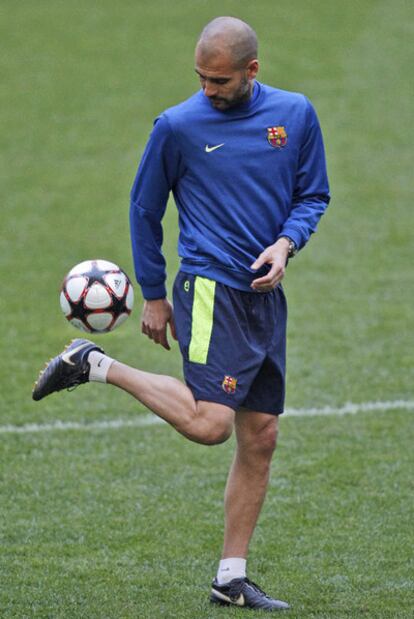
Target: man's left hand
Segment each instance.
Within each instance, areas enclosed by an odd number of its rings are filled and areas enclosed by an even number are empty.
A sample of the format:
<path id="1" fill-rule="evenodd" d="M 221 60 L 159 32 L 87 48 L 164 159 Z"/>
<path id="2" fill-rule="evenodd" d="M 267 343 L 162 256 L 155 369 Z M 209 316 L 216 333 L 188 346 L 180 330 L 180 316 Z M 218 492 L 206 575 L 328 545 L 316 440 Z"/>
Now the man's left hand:
<path id="1" fill-rule="evenodd" d="M 285 269 L 287 261 L 289 249 L 289 241 L 285 238 L 280 238 L 277 242 L 266 248 L 258 257 L 255 262 L 251 265 L 251 269 L 256 270 L 266 264 L 272 265 L 269 271 L 265 276 L 256 279 L 252 281 L 251 286 L 252 289 L 258 292 L 268 292 L 274 289 L 283 278 L 285 274 Z"/>

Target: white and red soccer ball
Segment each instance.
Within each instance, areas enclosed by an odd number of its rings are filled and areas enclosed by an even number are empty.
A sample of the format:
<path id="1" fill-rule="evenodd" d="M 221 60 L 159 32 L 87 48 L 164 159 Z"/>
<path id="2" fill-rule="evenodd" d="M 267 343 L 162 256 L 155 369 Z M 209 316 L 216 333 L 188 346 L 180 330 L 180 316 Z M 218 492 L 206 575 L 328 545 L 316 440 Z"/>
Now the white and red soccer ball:
<path id="1" fill-rule="evenodd" d="M 68 321 L 74 326 L 86 332 L 102 333 L 114 330 L 125 321 L 131 312 L 133 306 L 134 296 L 131 282 L 125 272 L 114 263 L 101 259 L 84 261 L 72 268 L 66 276 L 63 282 L 60 295 L 60 302 L 61 308 Z"/>

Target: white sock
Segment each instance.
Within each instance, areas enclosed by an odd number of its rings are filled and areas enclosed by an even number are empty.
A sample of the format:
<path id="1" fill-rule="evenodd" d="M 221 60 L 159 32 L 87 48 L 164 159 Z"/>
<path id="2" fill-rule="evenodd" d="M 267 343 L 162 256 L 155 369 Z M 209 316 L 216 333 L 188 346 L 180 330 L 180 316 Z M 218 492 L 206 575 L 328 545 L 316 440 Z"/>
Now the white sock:
<path id="1" fill-rule="evenodd" d="M 106 383 L 107 373 L 114 360 L 108 356 L 98 351 L 92 351 L 88 356 L 88 361 L 90 365 L 89 381 L 97 382 Z"/>
<path id="2" fill-rule="evenodd" d="M 217 580 L 219 585 L 225 584 L 229 582 L 235 578 L 242 578 L 246 577 L 246 559 L 242 558 L 227 558 L 221 560 L 219 564 L 217 575 Z"/>

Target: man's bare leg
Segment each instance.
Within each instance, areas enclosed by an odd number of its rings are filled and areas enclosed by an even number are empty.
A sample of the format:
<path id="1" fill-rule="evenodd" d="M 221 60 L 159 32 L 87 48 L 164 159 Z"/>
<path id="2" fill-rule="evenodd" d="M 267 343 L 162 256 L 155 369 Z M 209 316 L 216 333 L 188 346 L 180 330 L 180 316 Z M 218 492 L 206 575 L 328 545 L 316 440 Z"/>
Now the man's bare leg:
<path id="1" fill-rule="evenodd" d="M 160 417 L 168 422 L 179 432 L 192 441 L 208 445 L 221 443 L 228 439 L 232 432 L 234 424 L 235 412 L 229 407 L 216 403 L 195 400 L 189 388 L 176 378 L 145 372 L 131 367 L 114 360 L 108 371 L 107 382 L 124 390 L 133 396 Z"/>
<path id="2" fill-rule="evenodd" d="M 235 557 L 246 558 L 250 541 L 265 497 L 268 484 L 271 460 L 276 445 L 278 425 L 278 416 L 249 411 L 238 411 L 236 419 L 237 448 L 228 478 L 225 494 L 225 528 L 222 558 Z"/>
<path id="3" fill-rule="evenodd" d="M 216 579 L 212 582 L 211 601 L 216 604 L 239 605 L 255 609 L 274 611 L 286 610 L 290 607 L 286 602 L 271 598 L 246 577 L 246 558 L 250 541 L 264 500 L 268 483 L 271 459 L 276 445 L 278 417 L 251 411 L 238 411 L 236 419 L 237 449 L 229 475 L 225 495 L 225 530 L 223 551 Z"/>

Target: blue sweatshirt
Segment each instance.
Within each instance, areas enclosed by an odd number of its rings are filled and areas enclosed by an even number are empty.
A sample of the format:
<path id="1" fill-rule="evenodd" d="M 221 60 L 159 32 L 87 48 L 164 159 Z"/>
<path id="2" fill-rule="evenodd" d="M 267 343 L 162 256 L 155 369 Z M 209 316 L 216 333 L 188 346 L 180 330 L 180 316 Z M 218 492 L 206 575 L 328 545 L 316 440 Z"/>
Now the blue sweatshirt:
<path id="1" fill-rule="evenodd" d="M 177 106 L 168 109 L 156 119 L 139 167 L 131 193 L 130 222 L 135 273 L 145 299 L 165 298 L 166 263 L 161 250 L 163 237 L 162 220 L 171 190 L 179 213 L 179 251 L 182 271 L 203 276 L 241 290 L 249 291 L 252 280 L 266 272 L 268 267 L 256 272 L 249 267 L 264 249 L 282 236 L 290 237 L 299 249 L 305 245 L 329 202 L 329 191 L 322 137 L 317 117 L 312 105 L 303 95 L 277 89 L 255 82 L 252 98 L 246 103 L 225 111 L 216 110 L 201 90 Z"/>

